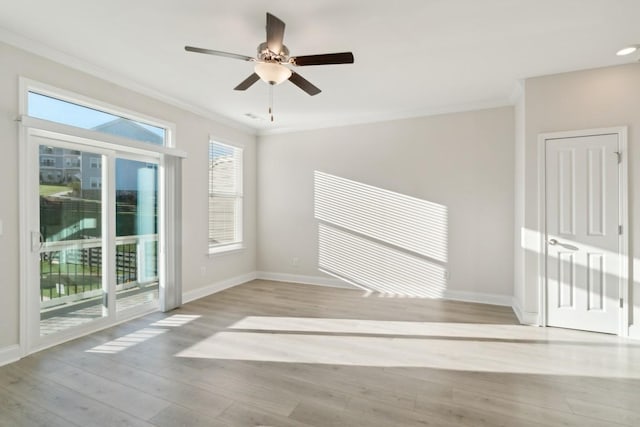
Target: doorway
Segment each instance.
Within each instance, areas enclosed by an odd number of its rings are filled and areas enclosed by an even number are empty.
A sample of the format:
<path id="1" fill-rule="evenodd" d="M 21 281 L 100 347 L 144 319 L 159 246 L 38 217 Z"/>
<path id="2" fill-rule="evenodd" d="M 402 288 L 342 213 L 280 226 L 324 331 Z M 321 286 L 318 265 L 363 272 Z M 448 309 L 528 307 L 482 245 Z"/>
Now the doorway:
<path id="1" fill-rule="evenodd" d="M 28 209 L 25 221 L 29 231 L 31 243 L 27 261 L 27 351 L 31 352 L 113 324 L 122 319 L 159 308 L 159 232 L 158 175 L 159 155 L 127 152 L 125 148 L 103 148 L 108 145 L 100 141 L 32 129 L 27 134 L 27 170 L 34 171 L 27 186 Z"/>
<path id="2" fill-rule="evenodd" d="M 544 261 L 543 288 L 546 325 L 614 334 L 625 334 L 626 317 L 624 311 L 627 299 L 627 287 L 625 270 L 626 254 L 626 169 L 623 162 L 626 151 L 626 134 L 624 129 L 602 130 L 548 134 L 541 137 L 544 151 L 544 197 L 543 201 L 544 241 L 543 247 Z"/>

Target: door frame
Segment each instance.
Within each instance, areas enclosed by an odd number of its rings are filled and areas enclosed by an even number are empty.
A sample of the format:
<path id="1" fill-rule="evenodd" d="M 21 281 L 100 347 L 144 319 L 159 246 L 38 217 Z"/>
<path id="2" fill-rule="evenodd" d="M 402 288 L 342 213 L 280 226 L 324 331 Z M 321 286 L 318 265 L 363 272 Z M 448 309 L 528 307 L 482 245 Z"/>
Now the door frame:
<path id="1" fill-rule="evenodd" d="M 620 294 L 622 301 L 622 306 L 619 311 L 619 321 L 618 336 L 629 336 L 630 300 L 629 289 L 629 232 L 628 209 L 628 152 L 627 148 L 628 130 L 627 126 L 612 127 L 545 133 L 538 134 L 538 240 L 539 244 L 538 255 L 538 285 L 539 307 L 538 326 L 547 327 L 547 258 L 546 199 L 546 144 L 548 140 L 573 138 L 615 134 L 618 138 L 618 149 L 621 154 L 618 171 L 619 195 L 619 223 L 622 227 L 622 232 L 618 237 L 618 246 L 621 277 Z"/>
<path id="2" fill-rule="evenodd" d="M 158 184 L 158 227 L 159 233 L 158 254 L 164 261 L 158 266 L 159 286 L 159 309 L 165 312 L 182 305 L 182 201 L 180 192 L 182 185 L 182 160 L 187 158 L 187 153 L 176 147 L 176 124 L 136 112 L 115 104 L 111 104 L 75 92 L 21 76 L 19 76 L 18 119 L 18 161 L 19 175 L 18 184 L 19 194 L 27 194 L 29 178 L 27 144 L 27 134 L 31 128 L 77 138 L 78 143 L 84 140 L 97 140 L 103 142 L 104 148 L 159 157 Z M 120 136 L 95 131 L 28 116 L 28 92 L 33 92 L 133 120 L 164 128 L 166 132 L 164 145 L 154 145 Z M 20 292 L 19 301 L 19 358 L 47 347 L 34 349 L 28 341 L 27 279 L 28 265 L 24 252 L 31 244 L 24 220 L 27 214 L 28 202 L 26 197 L 18 197 L 20 254 L 19 261 Z M 119 316 L 114 325 L 145 314 L 140 312 L 127 317 Z M 77 337 L 70 336 L 61 342 Z M 111 327 L 112 323 L 103 327 Z"/>
<path id="3" fill-rule="evenodd" d="M 108 315 L 83 325 L 73 327 L 50 336 L 40 336 L 36 332 L 35 316 L 40 312 L 35 302 L 38 298 L 33 283 L 34 278 L 39 277 L 32 262 L 32 223 L 38 211 L 35 207 L 37 203 L 32 192 L 38 180 L 37 142 L 30 139 L 34 137 L 48 138 L 55 141 L 54 146 L 73 149 L 85 150 L 105 156 L 107 161 L 103 165 L 103 183 L 108 183 L 104 195 L 102 214 L 102 220 L 105 233 L 102 237 L 103 258 L 108 266 L 115 259 L 116 253 L 115 245 L 111 244 L 116 242 L 115 221 L 115 163 L 117 158 L 133 159 L 161 164 L 162 157 L 159 153 L 149 152 L 133 152 L 125 147 L 109 146 L 98 133 L 92 133 L 93 138 L 73 135 L 73 132 L 62 133 L 46 129 L 24 126 L 21 144 L 21 163 L 24 167 L 25 174 L 20 182 L 21 194 L 21 229 L 21 314 L 20 336 L 23 356 L 83 336 L 87 334 L 160 309 L 160 302 L 165 286 L 161 286 L 164 278 L 159 276 L 159 298 L 157 304 L 146 304 L 120 312 L 116 311 L 115 270 L 107 268 L 103 282 L 103 290 L 106 282 L 108 305 Z M 164 232 L 159 230 L 160 221 L 165 221 L 163 208 L 164 197 L 159 188 L 158 219 L 159 234 L 163 236 Z M 158 250 L 159 266 L 164 264 L 162 258 L 165 252 Z"/>

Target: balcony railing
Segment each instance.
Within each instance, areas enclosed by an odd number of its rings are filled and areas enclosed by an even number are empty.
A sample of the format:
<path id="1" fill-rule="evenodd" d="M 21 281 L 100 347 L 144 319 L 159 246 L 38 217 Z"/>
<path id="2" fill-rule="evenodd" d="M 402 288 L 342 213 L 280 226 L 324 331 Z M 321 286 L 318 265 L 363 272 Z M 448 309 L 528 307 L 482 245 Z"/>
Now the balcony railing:
<path id="1" fill-rule="evenodd" d="M 102 295 L 102 239 L 84 239 L 80 240 L 49 242 L 44 244 L 40 254 L 40 283 L 41 309 L 97 297 Z M 124 236 L 116 238 L 116 291 L 121 291 L 154 283 L 158 281 L 157 260 L 157 234 L 136 236 Z"/>

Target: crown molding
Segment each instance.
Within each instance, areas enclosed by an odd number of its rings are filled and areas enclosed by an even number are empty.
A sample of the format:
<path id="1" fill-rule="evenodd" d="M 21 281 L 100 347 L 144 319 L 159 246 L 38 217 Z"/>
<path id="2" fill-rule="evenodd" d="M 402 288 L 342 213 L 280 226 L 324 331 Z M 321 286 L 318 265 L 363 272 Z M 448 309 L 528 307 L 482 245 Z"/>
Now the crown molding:
<path id="1" fill-rule="evenodd" d="M 216 112 L 196 106 L 188 102 L 168 95 L 125 76 L 116 71 L 107 69 L 54 48 L 42 43 L 32 40 L 0 27 L 0 41 L 17 48 L 109 82 L 194 114 L 214 121 L 218 123 L 257 136 L 257 129 L 224 116 Z"/>
<path id="2" fill-rule="evenodd" d="M 258 137 L 271 135 L 292 133 L 304 131 L 360 125 L 386 122 L 409 119 L 441 115 L 491 109 L 512 106 L 515 104 L 509 99 L 505 98 L 480 102 L 446 106 L 434 108 L 370 115 L 359 118 L 326 121 L 322 122 L 316 122 L 293 127 L 274 129 L 261 129 L 257 131 Z"/>

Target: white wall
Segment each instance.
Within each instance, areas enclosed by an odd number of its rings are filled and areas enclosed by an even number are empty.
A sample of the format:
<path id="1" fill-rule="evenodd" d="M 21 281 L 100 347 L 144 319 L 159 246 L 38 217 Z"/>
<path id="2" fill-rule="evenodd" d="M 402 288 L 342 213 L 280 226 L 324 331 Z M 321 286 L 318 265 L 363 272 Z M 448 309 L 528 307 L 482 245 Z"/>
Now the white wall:
<path id="1" fill-rule="evenodd" d="M 182 283 L 184 292 L 193 293 L 210 285 L 255 272 L 256 262 L 255 149 L 255 136 L 183 110 L 100 79 L 5 44 L 0 43 L 0 136 L 2 151 L 0 158 L 0 171 L 2 194 L 0 206 L 0 219 L 3 224 L 3 233 L 0 237 L 0 286 L 2 293 L 0 306 L 0 357 L 3 349 L 18 344 L 19 289 L 18 148 L 18 125 L 14 120 L 18 114 L 18 77 L 22 76 L 166 121 L 176 123 L 177 147 L 187 152 L 189 157 L 184 161 L 182 197 L 183 207 L 183 272 Z M 210 134 L 230 143 L 238 143 L 245 147 L 245 232 L 246 250 L 222 257 L 208 257 L 207 218 L 208 185 L 207 176 L 208 142 Z"/>
<path id="2" fill-rule="evenodd" d="M 640 245 L 640 229 L 634 220 L 640 211 L 640 198 L 637 193 L 640 188 L 640 63 L 621 66 L 574 72 L 529 79 L 525 81 L 526 158 L 525 207 L 525 229 L 537 231 L 538 225 L 538 157 L 537 138 L 540 133 L 618 126 L 625 125 L 629 127 L 629 151 L 628 155 L 629 175 L 629 208 L 631 251 L 633 270 L 640 271 L 640 261 L 636 252 Z M 528 250 L 526 255 L 525 264 L 525 288 L 524 302 L 528 311 L 538 312 L 537 257 L 535 251 Z M 634 279 L 632 276 L 634 303 L 634 318 L 640 318 L 640 282 L 637 272 Z"/>
<path id="3" fill-rule="evenodd" d="M 258 269 L 263 272 L 317 277 L 322 275 L 318 270 L 318 222 L 314 217 L 314 172 L 318 171 L 361 183 L 446 206 L 448 213 L 448 256 L 447 268 L 450 272 L 448 295 L 471 293 L 500 295 L 510 299 L 513 293 L 514 108 L 508 107 L 486 110 L 379 123 L 260 137 L 258 145 Z M 299 258 L 299 266 L 291 265 L 294 257 Z"/>

